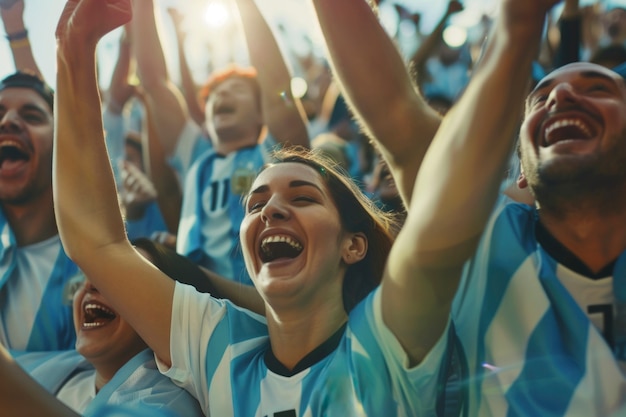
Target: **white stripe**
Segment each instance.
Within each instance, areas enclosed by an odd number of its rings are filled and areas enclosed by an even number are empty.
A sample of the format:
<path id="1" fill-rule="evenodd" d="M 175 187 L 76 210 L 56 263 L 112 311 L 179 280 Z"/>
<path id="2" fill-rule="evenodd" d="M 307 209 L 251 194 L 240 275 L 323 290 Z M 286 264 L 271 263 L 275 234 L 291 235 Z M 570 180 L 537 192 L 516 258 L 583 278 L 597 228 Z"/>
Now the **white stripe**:
<path id="1" fill-rule="evenodd" d="M 531 255 L 520 266 L 513 276 L 502 299 L 497 312 L 485 335 L 485 344 L 488 348 L 485 353 L 486 366 L 493 370 L 490 375 L 487 371 L 481 388 L 482 398 L 479 415 L 487 415 L 502 416 L 507 414 L 508 405 L 504 396 L 510 387 L 518 377 L 524 366 L 527 342 L 533 331 L 549 307 L 549 301 L 539 280 L 535 278 L 537 274 L 537 268 Z"/>
<path id="2" fill-rule="evenodd" d="M 602 337 L 594 326 L 589 325 L 589 336 L 586 351 L 586 373 L 578 385 L 574 393 L 565 416 L 608 416 L 617 411 L 626 398 L 626 381 L 618 364 L 615 360 L 612 352 Z"/>
<path id="3" fill-rule="evenodd" d="M 230 345 L 228 349 L 230 350 L 231 359 L 234 359 L 240 355 L 248 352 L 263 344 L 267 343 L 268 336 L 262 336 L 260 337 L 253 338 L 234 344 Z"/>
<path id="4" fill-rule="evenodd" d="M 234 416 L 234 411 L 231 398 L 233 398 L 230 380 L 231 352 L 227 349 L 215 371 L 210 388 L 206 388 L 208 395 L 208 404 L 202 409 L 208 416 L 210 408 L 212 415 L 225 416 Z"/>
<path id="5" fill-rule="evenodd" d="M 261 344 L 267 343 L 267 336 L 263 336 L 243 341 L 233 345 L 229 345 L 216 369 L 209 389 L 208 402 L 213 413 L 217 412 L 217 415 L 230 416 L 234 415 L 234 410 L 232 402 L 233 395 L 232 391 L 231 374 L 231 364 L 233 359 L 255 348 Z"/>
<path id="6" fill-rule="evenodd" d="M 6 222 L 2 230 L 1 237 L 2 243 L 1 241 L 2 247 L 2 248 L 6 248 L 10 246 L 11 232 L 8 222 Z"/>
<path id="7" fill-rule="evenodd" d="M 300 410 L 302 397 L 303 383 L 310 371 L 310 367 L 291 377 L 282 376 L 274 373 L 268 370 L 267 374 L 260 384 L 260 390 L 261 400 L 256 412 L 256 417 L 273 416 L 274 412 L 279 411 Z"/>

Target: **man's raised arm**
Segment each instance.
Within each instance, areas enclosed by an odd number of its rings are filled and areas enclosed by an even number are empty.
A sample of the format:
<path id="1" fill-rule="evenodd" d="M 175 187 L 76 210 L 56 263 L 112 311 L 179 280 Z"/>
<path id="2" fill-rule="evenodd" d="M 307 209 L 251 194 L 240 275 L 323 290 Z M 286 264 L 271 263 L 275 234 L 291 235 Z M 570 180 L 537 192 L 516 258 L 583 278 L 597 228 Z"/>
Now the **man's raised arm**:
<path id="1" fill-rule="evenodd" d="M 467 89 L 457 104 L 445 117 L 425 157 L 416 180 L 410 208 L 405 225 L 392 249 L 383 281 L 382 301 L 383 319 L 398 338 L 413 361 L 419 363 L 435 344 L 445 328 L 464 264 L 473 255 L 495 203 L 504 171 L 513 145 L 511 140 L 517 128 L 531 74 L 531 65 L 537 54 L 547 12 L 558 0 L 502 0 L 500 15 L 484 58 Z"/>
<path id="2" fill-rule="evenodd" d="M 298 98 L 293 97 L 291 90 L 291 74 L 277 42 L 267 22 L 253 0 L 237 0 L 246 38 L 251 62 L 257 71 L 259 83 L 261 87 L 261 96 L 264 122 L 270 132 L 278 142 L 309 147 L 309 140 L 304 110 Z"/>
<path id="3" fill-rule="evenodd" d="M 163 145 L 163 149 L 166 155 L 170 156 L 174 151 L 180 134 L 189 119 L 189 113 L 182 93 L 169 77 L 164 53 L 157 28 L 154 0 L 132 0 L 134 16 L 130 26 L 133 37 L 133 51 L 136 58 L 138 72 L 142 88 L 145 92 L 147 100 L 151 101 L 155 114 L 155 122 Z"/>
<path id="4" fill-rule="evenodd" d="M 382 27 L 370 6 L 363 0 L 313 0 L 321 28 L 324 35 L 333 71 L 342 91 L 360 122 L 367 132 L 378 144 L 383 155 L 388 162 L 405 204 L 410 202 L 415 178 L 424 155 L 439 125 L 440 117 L 426 102 L 417 90 L 407 70 L 403 59 L 396 47 Z"/>

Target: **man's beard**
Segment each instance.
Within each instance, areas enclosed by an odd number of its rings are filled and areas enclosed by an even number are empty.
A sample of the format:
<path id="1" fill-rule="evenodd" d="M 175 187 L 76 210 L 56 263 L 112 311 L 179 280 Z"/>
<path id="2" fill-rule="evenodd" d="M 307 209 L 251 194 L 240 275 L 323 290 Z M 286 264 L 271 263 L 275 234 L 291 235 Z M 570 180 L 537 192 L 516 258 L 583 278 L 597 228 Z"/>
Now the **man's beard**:
<path id="1" fill-rule="evenodd" d="M 543 208 L 548 208 L 561 211 L 567 211 L 584 202 L 589 204 L 600 212 L 609 212 L 624 209 L 615 201 L 620 197 L 626 185 L 626 132 L 623 132 L 620 138 L 615 139 L 614 145 L 611 149 L 589 155 L 578 155 L 564 156 L 555 161 L 546 162 L 536 161 L 530 161 L 522 155 L 522 163 L 528 184 L 539 205 Z"/>
<path id="2" fill-rule="evenodd" d="M 9 190 L 0 190 L 0 200 L 3 205 L 7 205 L 18 206 L 28 204 L 34 200 L 39 195 L 43 194 L 42 190 L 38 189 L 37 185 L 31 182 L 31 183 L 26 184 L 20 188 Z"/>

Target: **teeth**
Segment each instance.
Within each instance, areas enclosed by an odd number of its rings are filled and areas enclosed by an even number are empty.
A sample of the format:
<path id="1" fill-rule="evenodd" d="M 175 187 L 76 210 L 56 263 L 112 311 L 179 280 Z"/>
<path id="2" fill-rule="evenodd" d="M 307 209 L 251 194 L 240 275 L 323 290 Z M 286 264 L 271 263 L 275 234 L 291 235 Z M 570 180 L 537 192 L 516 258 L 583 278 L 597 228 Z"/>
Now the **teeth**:
<path id="1" fill-rule="evenodd" d="M 591 136 L 591 132 L 587 126 L 579 119 L 562 119 L 564 120 L 559 120 L 552 124 L 548 126 L 545 130 L 545 135 L 547 136 L 556 129 L 565 127 L 570 126 L 574 126 L 578 128 L 586 134 L 586 135 Z"/>
<path id="2" fill-rule="evenodd" d="M 274 235 L 276 236 L 271 236 L 266 238 L 262 240 L 261 246 L 264 247 L 268 244 L 271 243 L 283 242 L 288 244 L 295 249 L 299 250 L 303 249 L 300 243 L 292 239 L 291 237 L 283 235 Z"/>
<path id="3" fill-rule="evenodd" d="M 93 310 L 95 309 L 100 310 L 110 315 L 116 315 L 116 313 L 112 310 L 108 308 L 98 304 L 88 304 L 84 306 L 85 311 Z"/>
<path id="4" fill-rule="evenodd" d="M 20 147 L 20 144 L 16 141 L 11 140 L 7 140 L 1 143 L 0 142 L 0 147 L 4 147 L 8 146 L 15 147 Z"/>
<path id="5" fill-rule="evenodd" d="M 88 328 L 93 328 L 102 326 L 106 324 L 105 322 L 84 322 L 82 325 L 83 327 Z"/>

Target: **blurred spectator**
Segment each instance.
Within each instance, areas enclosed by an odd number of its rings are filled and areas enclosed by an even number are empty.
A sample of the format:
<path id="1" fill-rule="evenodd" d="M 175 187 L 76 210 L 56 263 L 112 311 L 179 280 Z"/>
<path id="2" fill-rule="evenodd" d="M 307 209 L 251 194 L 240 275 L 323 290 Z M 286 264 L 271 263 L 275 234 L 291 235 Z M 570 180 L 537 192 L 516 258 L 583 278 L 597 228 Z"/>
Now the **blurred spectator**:
<path id="1" fill-rule="evenodd" d="M 210 270 L 238 281 L 250 283 L 244 267 L 238 236 L 239 224 L 244 215 L 240 196 L 245 195 L 257 170 L 267 161 L 274 146 L 284 144 L 309 146 L 305 115 L 298 99 L 291 94 L 291 75 L 270 29 L 253 1 L 243 0 L 237 2 L 249 50 L 250 60 L 257 70 L 232 67 L 213 74 L 200 92 L 204 108 L 206 129 L 210 137 L 210 145 L 191 116 L 179 89 L 169 80 L 163 51 L 158 34 L 153 0 L 135 0 L 134 5 L 133 31 L 142 35 L 135 38 L 139 76 L 150 107 L 154 112 L 155 130 L 160 138 L 164 154 L 179 171 L 184 180 L 182 214 L 177 237 L 177 250 Z"/>
<path id="2" fill-rule="evenodd" d="M 468 83 L 470 71 L 472 66 L 469 47 L 466 43 L 457 47 L 452 47 L 445 42 L 442 36 L 450 16 L 463 10 L 463 6 L 459 1 L 451 0 L 445 12 L 434 29 L 426 38 L 419 48 L 411 58 L 410 63 L 414 66 L 417 76 L 417 82 L 427 100 L 431 98 L 439 100 L 438 105 L 441 110 L 442 99 L 450 103 L 455 101 Z M 443 107 L 444 113 L 447 107 Z"/>
<path id="3" fill-rule="evenodd" d="M 33 352 L 15 356 L 17 362 L 36 380 L 64 404 L 84 416 L 92 416 L 104 405 L 125 405 L 140 409 L 147 414 L 152 410 L 164 409 L 182 416 L 204 416 L 198 403 L 192 396 L 158 371 L 154 358 L 154 354 L 135 331 L 110 305 L 106 298 L 87 280 L 79 285 L 73 298 L 73 311 L 77 338 L 76 349 L 59 352 Z M 201 270 L 184 257 L 171 253 L 147 240 L 140 240 L 134 243 L 142 255 L 157 266 L 171 278 L 189 284 L 200 284 L 196 289 L 206 292 L 206 278 Z"/>
<path id="4" fill-rule="evenodd" d="M 347 151 L 348 143 L 347 141 L 338 135 L 333 133 L 322 133 L 311 140 L 311 148 L 317 150 L 330 159 L 344 171 L 348 173 L 350 165 Z"/>

